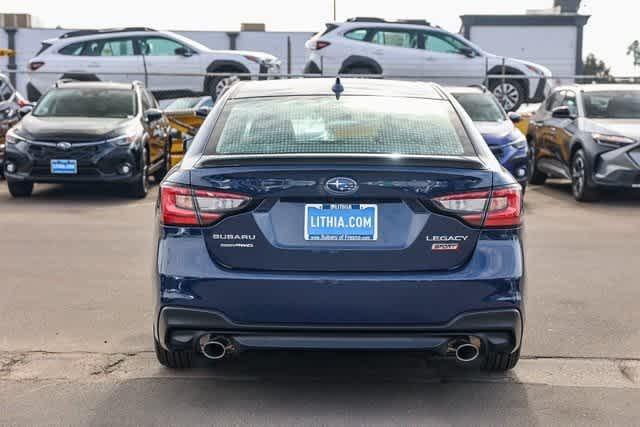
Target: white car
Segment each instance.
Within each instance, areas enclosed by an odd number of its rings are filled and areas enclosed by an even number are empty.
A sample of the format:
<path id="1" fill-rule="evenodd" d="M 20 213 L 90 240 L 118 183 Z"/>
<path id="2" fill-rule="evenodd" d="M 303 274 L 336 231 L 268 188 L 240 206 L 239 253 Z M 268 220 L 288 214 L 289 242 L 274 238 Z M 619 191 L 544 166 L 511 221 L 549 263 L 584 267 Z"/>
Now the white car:
<path id="1" fill-rule="evenodd" d="M 220 93 L 238 77 L 231 76 L 204 76 L 204 73 L 259 73 L 280 74 L 280 62 L 275 56 L 261 52 L 226 50 L 213 50 L 195 41 L 171 32 L 138 27 L 112 30 L 82 30 L 65 33 L 58 38 L 44 41 L 40 50 L 28 63 L 29 75 L 27 94 L 30 100 L 35 101 L 59 79 L 99 81 L 130 82 L 134 80 L 144 81 L 146 87 L 150 89 L 158 99 L 172 98 L 204 94 L 209 95 L 215 100 Z"/>
<path id="2" fill-rule="evenodd" d="M 329 23 L 325 30 L 316 34 L 306 43 L 308 57 L 304 72 L 332 76 L 340 74 L 377 74 L 389 77 L 430 80 L 446 85 L 463 85 L 486 84 L 508 112 L 516 109 L 523 103 L 541 102 L 550 89 L 547 84 L 552 76 L 550 70 L 540 65 L 511 58 L 505 58 L 488 53 L 459 35 L 448 32 L 423 20 L 387 21 L 377 18 L 353 18 L 343 23 Z M 504 80 L 496 78 L 485 81 L 487 75 L 503 74 L 503 58 L 505 74 L 515 76 Z"/>

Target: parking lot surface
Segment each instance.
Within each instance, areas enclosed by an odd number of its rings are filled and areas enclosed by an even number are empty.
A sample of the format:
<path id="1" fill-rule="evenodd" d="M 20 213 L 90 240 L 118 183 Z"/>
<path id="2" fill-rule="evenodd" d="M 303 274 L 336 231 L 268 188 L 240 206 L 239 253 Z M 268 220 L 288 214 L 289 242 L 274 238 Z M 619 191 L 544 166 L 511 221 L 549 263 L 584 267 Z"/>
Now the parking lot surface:
<path id="1" fill-rule="evenodd" d="M 3 326 L 0 342 L 0 424 L 221 424 L 460 424 L 550 425 L 591 424 L 633 425 L 640 419 L 640 285 L 640 215 L 640 195 L 623 193 L 609 195 L 599 204 L 579 204 L 573 200 L 568 183 L 555 182 L 526 190 L 527 305 L 526 333 L 521 364 L 509 375 L 493 376 L 426 361 L 414 354 L 253 353 L 213 367 L 206 364 L 188 373 L 174 373 L 158 366 L 151 349 L 151 236 L 156 188 L 145 201 L 123 198 L 116 190 L 83 186 L 37 186 L 33 198 L 20 200 L 9 197 L 5 182 L 0 182 L 0 321 Z"/>

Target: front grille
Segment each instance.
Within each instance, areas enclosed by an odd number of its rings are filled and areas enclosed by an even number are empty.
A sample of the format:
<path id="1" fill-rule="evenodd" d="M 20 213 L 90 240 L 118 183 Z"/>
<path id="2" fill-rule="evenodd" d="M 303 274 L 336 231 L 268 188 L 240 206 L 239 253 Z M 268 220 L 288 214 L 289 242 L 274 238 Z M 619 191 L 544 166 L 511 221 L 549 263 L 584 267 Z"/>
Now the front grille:
<path id="1" fill-rule="evenodd" d="M 37 160 L 64 159 L 81 160 L 90 159 L 98 150 L 98 145 L 94 145 L 73 147 L 67 150 L 61 150 L 54 146 L 31 144 L 29 146 L 29 153 Z"/>

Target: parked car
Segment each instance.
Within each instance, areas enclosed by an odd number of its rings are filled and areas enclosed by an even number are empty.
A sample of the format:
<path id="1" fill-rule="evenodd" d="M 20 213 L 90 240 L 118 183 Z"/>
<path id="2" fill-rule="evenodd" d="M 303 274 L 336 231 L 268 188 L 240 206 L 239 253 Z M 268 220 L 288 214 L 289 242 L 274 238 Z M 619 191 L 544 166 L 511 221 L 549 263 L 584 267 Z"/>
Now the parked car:
<path id="1" fill-rule="evenodd" d="M 589 85 L 564 86 L 555 89 L 531 120 L 527 137 L 531 148 L 531 184 L 542 185 L 548 177 L 571 179 L 573 195 L 577 201 L 595 201 L 599 199 L 600 190 L 614 188 L 640 188 L 640 85 Z"/>
<path id="2" fill-rule="evenodd" d="M 367 79 L 332 79 L 320 78 L 238 83 L 220 98 L 200 129 L 179 168 L 173 168 L 161 185 L 158 203 L 154 268 L 155 310 L 153 325 L 156 354 L 160 363 L 172 368 L 189 368 L 197 353 L 217 360 L 234 351 L 272 349 L 409 350 L 449 357 L 497 371 L 511 369 L 518 361 L 523 328 L 524 262 L 521 234 L 522 214 L 521 186 L 500 166 L 470 119 L 445 91 L 435 84 Z"/>
<path id="3" fill-rule="evenodd" d="M 203 109 L 210 109 L 213 107 L 214 103 L 213 99 L 209 96 L 203 96 L 199 97 L 187 97 L 179 98 L 174 100 L 166 106 L 165 111 L 168 112 L 197 111 Z"/>
<path id="4" fill-rule="evenodd" d="M 280 61 L 272 55 L 260 52 L 220 50 L 212 50 L 201 44 L 172 32 L 133 27 L 113 30 L 85 30 L 68 32 L 58 38 L 44 41 L 38 54 L 29 61 L 30 79 L 27 88 L 29 99 L 38 100 L 42 92 L 58 80 L 67 78 L 79 80 L 129 82 L 136 80 L 144 80 L 145 84 L 159 99 L 206 94 L 215 99 L 226 87 L 238 78 L 233 76 L 204 76 L 205 73 L 280 73 Z"/>
<path id="5" fill-rule="evenodd" d="M 327 24 L 326 29 L 316 34 L 306 43 L 308 57 L 304 72 L 324 75 L 353 74 L 379 74 L 391 77 L 432 80 L 447 85 L 461 85 L 484 84 L 486 74 L 494 75 L 502 74 L 504 60 L 505 73 L 514 77 L 505 79 L 490 79 L 487 85 L 506 110 L 515 111 L 524 102 L 541 102 L 549 89 L 547 85 L 552 74 L 545 66 L 511 58 L 504 58 L 487 52 L 459 35 L 448 32 L 423 20 L 386 21 L 378 18 L 353 18 L 346 22 Z"/>
<path id="6" fill-rule="evenodd" d="M 167 123 L 154 97 L 140 84 L 107 83 L 99 82 L 74 82 L 58 84 L 44 95 L 32 111 L 7 133 L 5 172 L 10 193 L 15 197 L 26 197 L 32 194 L 34 183 L 97 182 L 126 184 L 130 194 L 136 197 L 145 197 L 148 190 L 147 176 L 153 175 L 159 182 L 168 169 L 170 143 Z"/>
<path id="7" fill-rule="evenodd" d="M 450 87 L 446 90 L 459 102 L 473 121 L 497 159 L 516 179 L 525 191 L 528 180 L 528 163 L 529 163 L 527 142 L 525 136 L 516 126 L 520 119 L 519 114 L 514 112 L 506 113 L 492 93 L 483 87 Z"/>
<path id="8" fill-rule="evenodd" d="M 0 178 L 3 177 L 3 167 L 5 155 L 5 136 L 9 128 L 11 128 L 19 119 L 19 110 L 28 104 L 25 98 L 16 91 L 9 80 L 5 75 L 0 74 Z"/>

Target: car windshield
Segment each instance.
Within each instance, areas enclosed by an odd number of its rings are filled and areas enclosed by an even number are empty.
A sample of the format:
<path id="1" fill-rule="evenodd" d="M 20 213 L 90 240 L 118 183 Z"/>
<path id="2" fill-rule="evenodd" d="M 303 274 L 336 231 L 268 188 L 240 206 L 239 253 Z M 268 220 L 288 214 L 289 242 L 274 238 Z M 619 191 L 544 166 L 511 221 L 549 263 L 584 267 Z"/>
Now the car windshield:
<path id="1" fill-rule="evenodd" d="M 583 98 L 585 114 L 587 118 L 631 119 L 640 119 L 640 90 L 634 91 L 621 91 L 617 91 L 587 92 L 583 92 Z"/>
<path id="2" fill-rule="evenodd" d="M 177 99 L 172 102 L 166 107 L 166 111 L 175 111 L 191 109 L 197 105 L 201 98 L 195 97 L 189 98 L 181 98 Z"/>
<path id="3" fill-rule="evenodd" d="M 34 117 L 66 117 L 125 118 L 136 115 L 137 111 L 135 94 L 133 90 L 105 88 L 60 88 L 49 91 L 38 103 L 33 112 Z"/>
<path id="4" fill-rule="evenodd" d="M 476 154 L 455 111 L 449 102 L 441 100 L 393 97 L 363 96 L 344 96 L 337 100 L 335 96 L 290 96 L 231 100 L 226 105 L 205 153 L 217 155 L 252 154 L 295 154 L 300 153 L 430 155 L 458 156 Z"/>
<path id="5" fill-rule="evenodd" d="M 490 93 L 458 93 L 460 94 L 452 94 L 462 106 L 473 121 L 497 122 L 506 120 L 506 116 L 503 110 L 499 105 L 496 99 Z"/>

